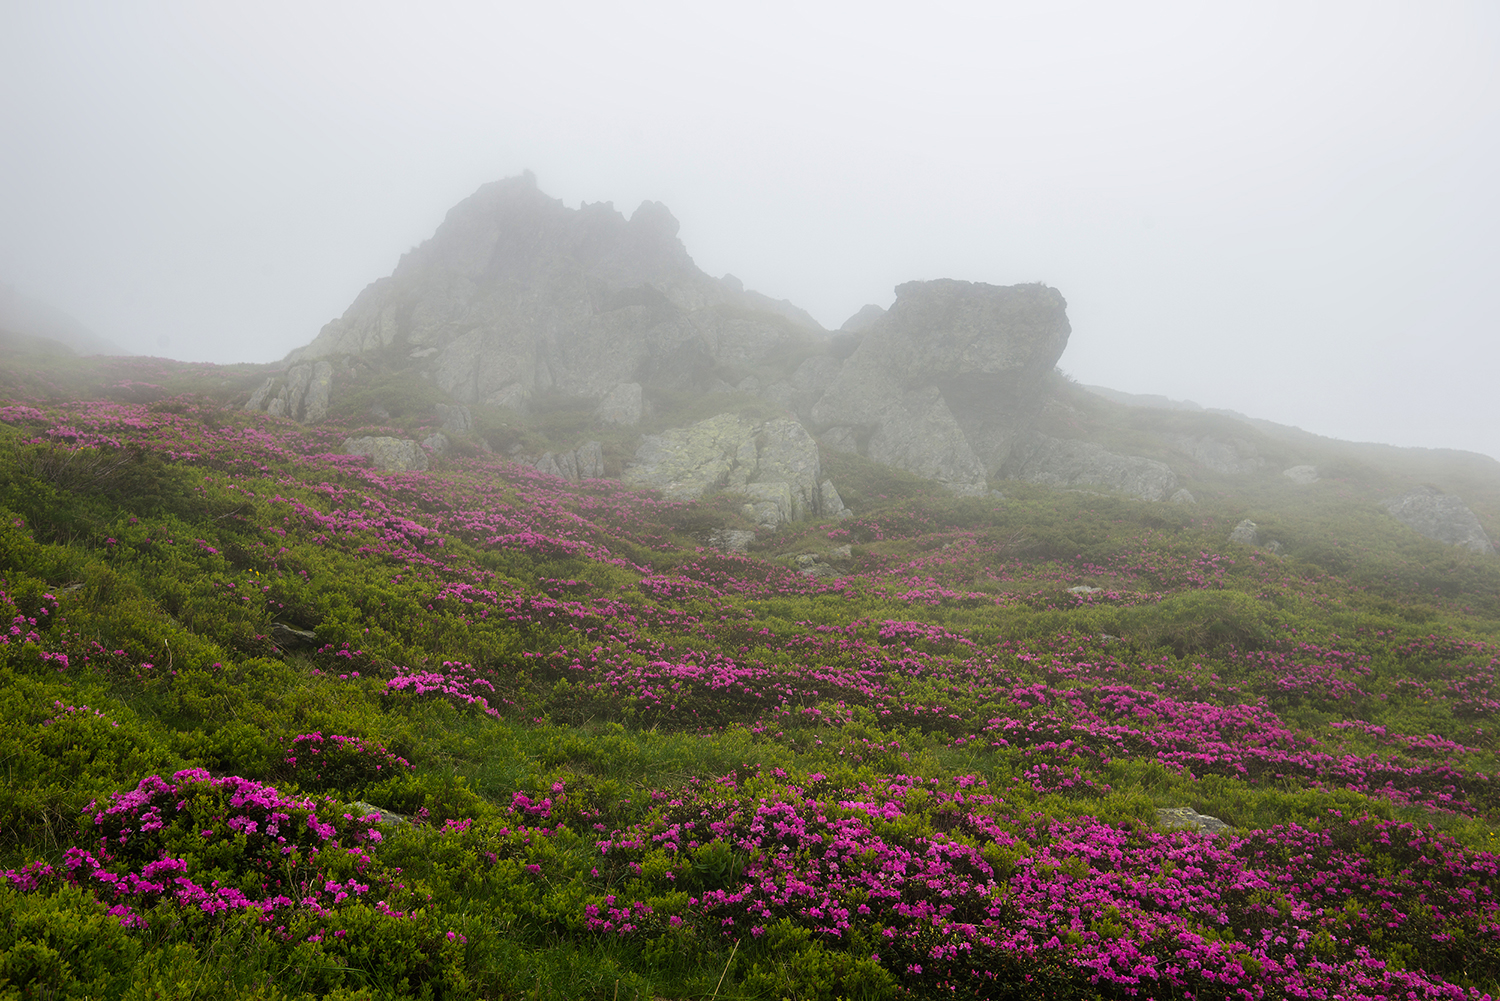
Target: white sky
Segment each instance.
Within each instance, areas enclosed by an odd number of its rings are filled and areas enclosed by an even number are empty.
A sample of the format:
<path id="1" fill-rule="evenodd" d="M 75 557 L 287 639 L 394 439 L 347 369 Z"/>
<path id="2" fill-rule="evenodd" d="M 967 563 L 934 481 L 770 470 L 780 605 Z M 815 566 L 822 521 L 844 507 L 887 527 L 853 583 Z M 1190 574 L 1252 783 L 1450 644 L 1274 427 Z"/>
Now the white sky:
<path id="1" fill-rule="evenodd" d="M 1500 6 L 1492 3 L 827 3 L 685 4 L 87 3 L 0 0 L 0 280 L 61 307 L 130 350 L 192 360 L 270 361 L 303 344 L 481 183 L 532 168 L 543 190 L 567 202 L 611 200 L 628 215 L 642 199 L 665 201 L 682 223 L 681 237 L 701 268 L 796 303 L 833 328 L 868 301 L 888 306 L 900 281 L 949 277 L 1003 284 L 1042 280 L 1063 290 L 1075 332 L 1061 366 L 1078 380 L 1231 408 L 1341 438 L 1500 451 Z"/>

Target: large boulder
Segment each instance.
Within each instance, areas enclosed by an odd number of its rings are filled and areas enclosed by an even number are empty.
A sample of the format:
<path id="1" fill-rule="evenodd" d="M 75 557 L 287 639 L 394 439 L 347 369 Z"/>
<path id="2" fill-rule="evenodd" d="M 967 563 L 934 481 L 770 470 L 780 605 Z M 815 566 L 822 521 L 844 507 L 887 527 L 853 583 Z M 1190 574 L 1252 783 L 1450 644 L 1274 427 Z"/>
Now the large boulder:
<path id="1" fill-rule="evenodd" d="M 1178 489 L 1177 477 L 1168 466 L 1155 460 L 1115 454 L 1092 442 L 1058 439 L 1032 432 L 1017 443 L 1003 472 L 1007 477 L 1050 486 L 1066 488 L 1101 488 L 1128 494 L 1150 501 L 1163 501 L 1173 496 Z"/>
<path id="2" fill-rule="evenodd" d="M 415 440 L 384 437 L 365 436 L 357 438 L 347 438 L 342 445 L 342 451 L 346 454 L 370 457 L 375 468 L 383 471 L 398 472 L 413 470 L 427 470 L 428 460 L 425 450 Z"/>
<path id="3" fill-rule="evenodd" d="M 1395 518 L 1425 537 L 1480 553 L 1491 553 L 1494 549 L 1490 539 L 1476 516 L 1458 497 L 1446 495 L 1427 486 L 1406 495 L 1386 502 L 1385 507 Z"/>
<path id="4" fill-rule="evenodd" d="M 987 477 L 999 472 L 1019 436 L 1031 426 L 1043 397 L 1045 382 L 1065 347 L 1070 333 L 1065 300 L 1056 290 L 1039 284 L 1002 287 L 946 279 L 900 285 L 892 308 L 863 326 L 858 345 L 808 414 L 816 427 L 862 429 L 868 457 L 941 482 L 960 494 L 983 494 Z"/>
<path id="5" fill-rule="evenodd" d="M 823 499 L 817 443 L 797 421 L 780 418 L 757 424 L 733 414 L 720 414 L 690 426 L 644 437 L 632 461 L 626 465 L 622 479 L 629 486 L 656 490 L 671 500 L 695 500 L 724 490 L 747 496 L 746 512 L 758 523 L 770 527 L 822 513 Z"/>
<path id="6" fill-rule="evenodd" d="M 820 327 L 798 309 L 704 274 L 694 264 L 678 238 L 678 222 L 660 202 L 644 202 L 628 219 L 607 202 L 571 209 L 540 191 L 529 174 L 485 185 L 451 210 L 432 238 L 402 257 L 393 274 L 368 286 L 341 317 L 328 323 L 310 345 L 293 353 L 294 361 L 397 350 L 460 403 L 486 402 L 524 410 L 529 395 L 550 390 L 600 401 L 622 384 L 640 383 L 674 389 L 702 389 L 711 382 L 716 365 L 753 363 Z"/>

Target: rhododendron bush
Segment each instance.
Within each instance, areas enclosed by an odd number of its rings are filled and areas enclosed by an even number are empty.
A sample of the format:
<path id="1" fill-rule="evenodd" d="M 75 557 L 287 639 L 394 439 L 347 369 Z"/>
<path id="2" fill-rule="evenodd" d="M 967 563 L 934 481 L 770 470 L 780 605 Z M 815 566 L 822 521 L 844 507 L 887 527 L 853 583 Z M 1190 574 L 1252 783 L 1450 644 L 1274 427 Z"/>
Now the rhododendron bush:
<path id="1" fill-rule="evenodd" d="M 668 502 L 601 479 L 576 486 L 503 458 L 480 437 L 461 441 L 425 472 L 383 473 L 338 449 L 351 433 L 426 438 L 438 422 L 297 424 L 236 409 L 250 377 L 145 359 L 118 359 L 75 402 L 33 380 L 0 408 L 0 992 L 8 996 L 176 996 L 220 990 L 248 996 L 875 998 L 942 997 L 1478 999 L 1500 989 L 1500 805 L 1495 736 L 1500 698 L 1500 560 L 1409 540 L 1358 503 L 1356 478 L 1288 502 L 1257 494 L 1255 514 L 1289 541 L 1283 557 L 1224 542 L 1247 502 L 1203 487 L 1197 509 L 1017 486 L 1009 499 L 956 499 L 839 455 L 825 457 L 856 505 L 856 518 L 760 531 L 746 553 L 713 549 L 704 527 L 746 528 L 732 504 Z M 1157 810 L 1181 806 L 1222 819 L 1225 830 L 1171 829 Z"/>

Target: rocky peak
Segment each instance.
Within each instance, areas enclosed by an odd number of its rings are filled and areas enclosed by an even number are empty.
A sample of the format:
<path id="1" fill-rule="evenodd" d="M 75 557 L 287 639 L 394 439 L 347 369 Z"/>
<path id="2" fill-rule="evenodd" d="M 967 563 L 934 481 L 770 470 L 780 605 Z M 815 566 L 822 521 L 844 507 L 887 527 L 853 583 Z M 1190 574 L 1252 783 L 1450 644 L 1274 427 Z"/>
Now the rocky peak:
<path id="1" fill-rule="evenodd" d="M 696 267 L 678 237 L 679 223 L 663 203 L 644 201 L 628 219 L 605 201 L 571 209 L 542 192 L 530 174 L 487 184 L 453 208 L 430 239 L 403 257 L 392 275 L 367 286 L 342 317 L 328 323 L 310 345 L 292 354 L 291 362 L 374 352 L 399 352 L 459 402 L 523 407 L 534 393 L 552 391 L 601 400 L 622 382 L 678 390 L 706 388 L 723 359 L 750 364 L 785 344 L 800 327 L 818 326 L 793 307 L 707 276 Z"/>

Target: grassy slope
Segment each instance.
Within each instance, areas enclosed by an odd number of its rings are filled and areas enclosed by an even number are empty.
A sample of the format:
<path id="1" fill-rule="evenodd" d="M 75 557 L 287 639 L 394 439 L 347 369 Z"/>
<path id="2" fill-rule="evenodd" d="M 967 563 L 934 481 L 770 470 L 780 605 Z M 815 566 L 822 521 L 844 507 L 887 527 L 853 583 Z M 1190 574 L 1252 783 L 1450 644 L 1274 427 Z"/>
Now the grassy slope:
<path id="1" fill-rule="evenodd" d="M 263 372 L 138 360 L 74 360 L 10 354 L 0 412 L 0 612 L 16 626 L 0 651 L 1 851 L 11 886 L 0 890 L 0 991 L 106 996 L 191 993 L 590 997 L 1180 996 L 1284 991 L 1299 977 L 1366 997 L 1428 981 L 1494 991 L 1500 971 L 1494 911 L 1500 562 L 1422 540 L 1385 517 L 1376 501 L 1416 481 L 1456 490 L 1492 525 L 1500 498 L 1492 473 L 1262 435 L 1254 442 L 1274 464 L 1317 463 L 1326 479 L 1300 491 L 1278 477 L 1188 479 L 1201 504 L 1190 509 L 1013 485 L 1005 502 L 953 499 L 852 457 L 825 457 L 858 518 L 760 537 L 747 557 L 702 550 L 700 532 L 735 520 L 727 503 L 667 504 L 601 484 L 575 490 L 465 443 L 428 474 L 381 475 L 334 451 L 350 431 L 424 433 L 433 422 L 423 386 L 371 385 L 392 416 L 379 427 L 362 411 L 310 429 L 234 409 Z M 1047 428 L 1151 455 L 1161 431 L 1247 434 L 1218 416 L 1129 411 L 1062 391 Z M 529 419 L 478 414 L 491 442 L 535 447 L 605 433 L 563 403 Z M 1158 828 L 1156 809 L 1187 805 L 1236 825 L 1217 840 Z M 1288 546 L 1282 559 L 1223 541 L 1247 515 Z M 355 800 L 417 820 L 372 837 Z M 148 801 L 110 799 L 155 774 L 174 787 Z M 316 632 L 313 644 L 276 646 L 274 621 Z M 839 574 L 817 578 L 795 572 L 798 554 L 816 553 Z"/>

